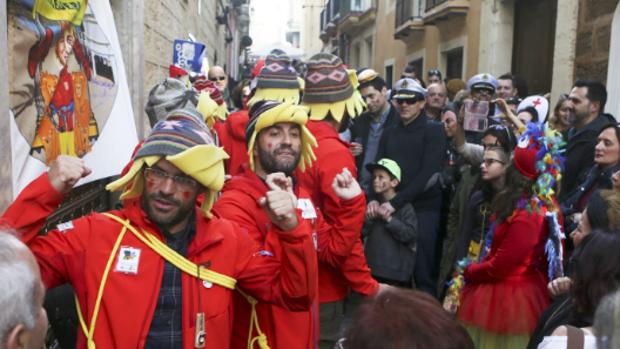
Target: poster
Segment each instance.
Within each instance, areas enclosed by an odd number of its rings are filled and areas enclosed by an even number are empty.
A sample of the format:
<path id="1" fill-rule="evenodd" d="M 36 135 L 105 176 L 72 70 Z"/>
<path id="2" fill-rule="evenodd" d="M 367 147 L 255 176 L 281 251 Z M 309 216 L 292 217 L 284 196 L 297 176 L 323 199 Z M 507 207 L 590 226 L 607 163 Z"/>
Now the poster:
<path id="1" fill-rule="evenodd" d="M 84 159 L 94 172 L 79 184 L 118 174 L 129 159 L 137 141 L 137 136 L 120 48 L 109 1 L 65 0 L 10 0 L 7 8 L 9 71 L 9 105 L 11 117 L 11 144 L 13 191 L 15 197 L 31 181 L 45 171 L 50 162 L 60 155 L 76 156 Z"/>

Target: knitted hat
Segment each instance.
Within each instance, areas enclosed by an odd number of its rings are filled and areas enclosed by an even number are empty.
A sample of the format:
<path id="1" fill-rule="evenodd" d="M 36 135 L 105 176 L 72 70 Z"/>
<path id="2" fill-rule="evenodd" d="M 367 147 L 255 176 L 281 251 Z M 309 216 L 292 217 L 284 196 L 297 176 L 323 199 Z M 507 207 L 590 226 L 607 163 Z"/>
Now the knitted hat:
<path id="1" fill-rule="evenodd" d="M 198 95 L 196 91 L 186 85 L 180 80 L 173 78 L 167 78 L 155 86 L 151 89 L 145 109 L 150 121 L 151 127 L 164 118 L 172 111 L 178 109 L 195 107 L 198 102 Z"/>
<path id="2" fill-rule="evenodd" d="M 205 189 L 205 197 L 200 211 L 207 217 L 211 217 L 210 210 L 215 200 L 216 194 L 223 186 L 225 174 L 223 160 L 229 157 L 222 148 L 215 146 L 214 141 L 214 136 L 204 123 L 202 115 L 193 109 L 179 109 L 173 111 L 163 120 L 156 124 L 151 132 L 133 158 L 133 164 L 124 176 L 106 186 L 109 191 L 124 190 L 121 199 L 129 199 L 141 196 L 144 187 L 143 168 L 152 166 L 163 158 L 169 161 L 180 170 L 200 183 Z"/>
<path id="3" fill-rule="evenodd" d="M 203 116 L 205 121 L 209 127 L 212 127 L 215 122 L 215 117 L 223 121 L 227 119 L 228 113 L 227 107 L 224 101 L 222 94 L 212 81 L 208 80 L 205 75 L 199 75 L 194 81 L 192 86 L 199 94 L 198 102 L 196 108 Z"/>
<path id="4" fill-rule="evenodd" d="M 264 100 L 293 101 L 296 105 L 299 101 L 300 85 L 298 76 L 295 70 L 292 66 L 290 57 L 283 51 L 275 49 L 266 57 L 264 65 L 257 76 L 256 89 L 255 94 L 249 102 L 250 106 L 260 100 Z"/>
<path id="5" fill-rule="evenodd" d="M 264 129 L 271 127 L 278 123 L 289 122 L 294 123 L 299 125 L 301 129 L 301 160 L 298 166 L 301 171 L 304 172 L 306 167 L 310 167 L 312 163 L 316 158 L 312 148 L 318 146 L 317 141 L 305 125 L 308 119 L 308 112 L 307 108 L 296 105 L 291 102 L 264 101 L 260 101 L 253 105 L 249 112 L 250 118 L 246 128 L 245 137 L 248 150 L 250 168 L 254 170 L 253 150 L 258 134 Z"/>
<path id="6" fill-rule="evenodd" d="M 347 71 L 339 57 L 328 53 L 320 53 L 311 57 L 307 64 L 307 71 L 304 79 L 305 87 L 302 104 L 310 108 L 310 120 L 323 120 L 329 113 L 336 121 L 341 122 L 346 112 L 351 119 L 362 113 L 365 107 L 365 104 L 357 88 L 359 84 L 354 70 Z"/>
<path id="7" fill-rule="evenodd" d="M 392 99 L 401 99 L 422 98 L 426 98 L 427 90 L 422 87 L 417 81 L 410 78 L 404 78 L 397 81 L 394 86 Z"/>

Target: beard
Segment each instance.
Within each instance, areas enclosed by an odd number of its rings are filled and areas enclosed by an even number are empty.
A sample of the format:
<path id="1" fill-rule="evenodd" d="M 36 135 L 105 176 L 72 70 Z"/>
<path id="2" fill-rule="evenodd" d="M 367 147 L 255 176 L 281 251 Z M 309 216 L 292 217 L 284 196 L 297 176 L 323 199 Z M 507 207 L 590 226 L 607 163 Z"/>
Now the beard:
<path id="1" fill-rule="evenodd" d="M 189 200 L 186 202 L 181 202 L 170 196 L 159 193 L 144 193 L 142 197 L 142 207 L 151 221 L 163 228 L 168 229 L 175 226 L 190 216 L 194 209 L 196 199 L 194 196 L 193 200 Z M 153 202 L 156 200 L 164 201 L 167 203 L 172 204 L 176 207 L 168 212 L 163 212 L 159 211 L 154 207 Z"/>
<path id="2" fill-rule="evenodd" d="M 289 146 L 280 146 L 270 151 L 259 147 L 259 161 L 263 170 L 268 174 L 278 172 L 282 172 L 288 176 L 292 175 L 299 162 L 301 155 L 299 151 L 295 151 Z M 289 152 L 293 156 L 293 160 L 287 161 L 282 159 L 278 160 L 278 155 L 284 152 Z"/>

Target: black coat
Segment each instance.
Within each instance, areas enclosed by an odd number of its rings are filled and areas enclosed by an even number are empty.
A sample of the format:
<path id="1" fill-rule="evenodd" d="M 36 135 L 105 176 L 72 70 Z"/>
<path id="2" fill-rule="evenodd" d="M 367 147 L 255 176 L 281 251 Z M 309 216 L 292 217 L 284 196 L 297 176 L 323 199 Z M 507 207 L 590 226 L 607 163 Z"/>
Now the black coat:
<path id="1" fill-rule="evenodd" d="M 441 192 L 440 181 L 441 171 L 446 158 L 447 140 L 444 128 L 441 123 L 429 120 L 423 110 L 419 116 L 407 125 L 404 125 L 401 120 L 384 131 L 381 138 L 377 158 L 389 158 L 397 162 L 401 169 L 401 181 L 398 188 L 398 194 L 390 202 L 394 208 L 399 208 L 411 202 L 417 211 L 428 209 L 437 210 L 441 204 Z"/>

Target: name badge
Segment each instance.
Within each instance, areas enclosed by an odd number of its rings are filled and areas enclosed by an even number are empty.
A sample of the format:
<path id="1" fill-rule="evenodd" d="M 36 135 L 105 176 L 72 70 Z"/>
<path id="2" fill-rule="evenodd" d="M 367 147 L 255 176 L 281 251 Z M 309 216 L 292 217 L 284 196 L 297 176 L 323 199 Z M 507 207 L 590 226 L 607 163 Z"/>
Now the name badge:
<path id="1" fill-rule="evenodd" d="M 127 246 L 121 246 L 116 265 L 115 271 L 123 273 L 132 274 L 138 274 L 138 269 L 141 250 L 139 249 Z"/>
<path id="2" fill-rule="evenodd" d="M 301 210 L 302 216 L 302 218 L 307 219 L 315 219 L 317 218 L 317 214 L 315 209 L 310 199 L 304 198 L 298 199 L 298 204 L 297 208 Z"/>

